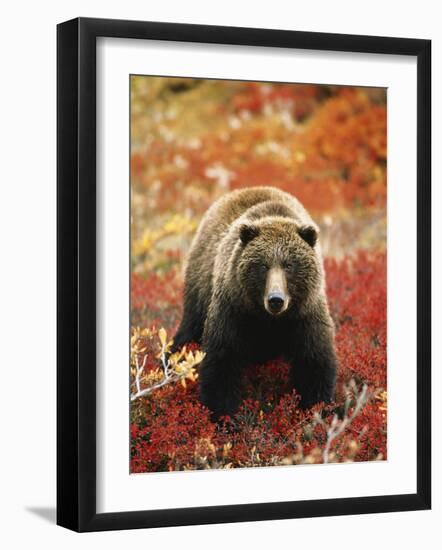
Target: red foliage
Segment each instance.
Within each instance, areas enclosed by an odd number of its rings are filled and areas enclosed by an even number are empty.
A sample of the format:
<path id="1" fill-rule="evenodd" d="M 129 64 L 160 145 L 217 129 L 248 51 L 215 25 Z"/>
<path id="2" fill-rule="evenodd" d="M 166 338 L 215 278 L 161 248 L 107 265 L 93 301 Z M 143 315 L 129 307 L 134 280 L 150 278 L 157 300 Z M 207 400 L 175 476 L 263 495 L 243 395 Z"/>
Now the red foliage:
<path id="1" fill-rule="evenodd" d="M 387 390 L 386 359 L 386 258 L 384 253 L 360 253 L 354 258 L 341 261 L 326 260 L 327 281 L 330 306 L 336 325 L 336 343 L 340 363 L 336 403 L 326 407 L 319 405 L 308 411 L 302 411 L 297 407 L 298 397 L 288 389 L 288 366 L 278 359 L 267 364 L 251 366 L 244 376 L 245 399 L 235 418 L 226 418 L 221 427 L 210 422 L 209 413 L 199 402 L 197 383 L 187 382 L 186 388 L 179 384 L 166 386 L 148 397 L 140 399 L 134 407 L 131 428 L 131 472 L 139 472 L 176 470 L 191 468 L 255 466 L 279 464 L 288 456 L 304 456 L 311 462 L 319 462 L 327 438 L 324 426 L 314 421 L 314 413 L 319 411 L 326 423 L 330 422 L 334 414 L 342 409 L 345 399 L 342 388 L 353 378 L 358 385 L 367 384 L 372 396 L 350 426 L 331 446 L 337 460 L 363 461 L 386 457 L 386 409 L 385 396 L 381 398 L 380 390 Z M 151 288 L 153 281 L 143 281 L 134 276 L 132 290 L 133 307 L 141 306 L 151 299 L 150 307 L 156 307 L 154 293 L 162 291 Z M 180 296 L 176 282 L 169 281 L 165 288 L 175 288 L 175 292 L 167 293 L 169 312 L 177 312 L 170 318 L 175 319 L 180 311 Z"/>
<path id="2" fill-rule="evenodd" d="M 382 253 L 370 254 L 360 252 L 355 259 L 338 262 L 331 259 L 326 259 L 327 283 L 327 291 L 337 329 L 336 342 L 342 371 L 345 377 L 354 376 L 357 380 L 363 381 L 373 387 L 386 387 L 386 347 L 387 335 L 386 312 L 386 255 Z"/>
<path id="3" fill-rule="evenodd" d="M 264 85 L 254 82 L 244 83 L 243 89 L 233 98 L 234 110 L 240 112 L 245 110 L 255 113 L 259 113 L 263 111 L 266 106 L 278 105 L 286 107 L 296 119 L 302 119 L 311 113 L 314 109 L 321 94 L 321 87 L 314 85 L 309 85 L 299 84 L 295 86 L 287 84 L 280 84 Z"/>
<path id="4" fill-rule="evenodd" d="M 161 398 L 151 400 L 144 409 L 145 414 L 139 423 L 131 423 L 131 438 L 132 442 L 131 455 L 131 472 L 159 471 L 179 469 L 194 460 L 195 446 L 201 439 L 209 440 L 215 436 L 215 425 L 209 421 L 209 412 L 201 406 L 192 391 L 185 392 L 179 384 L 173 388 L 169 387 L 162 390 Z"/>
<path id="5" fill-rule="evenodd" d="M 140 326 L 158 327 L 165 326 L 175 328 L 179 320 L 181 314 L 182 292 L 182 283 L 177 270 L 174 269 L 161 276 L 152 271 L 145 277 L 132 273 L 131 284 L 131 298 L 132 326 Z"/>

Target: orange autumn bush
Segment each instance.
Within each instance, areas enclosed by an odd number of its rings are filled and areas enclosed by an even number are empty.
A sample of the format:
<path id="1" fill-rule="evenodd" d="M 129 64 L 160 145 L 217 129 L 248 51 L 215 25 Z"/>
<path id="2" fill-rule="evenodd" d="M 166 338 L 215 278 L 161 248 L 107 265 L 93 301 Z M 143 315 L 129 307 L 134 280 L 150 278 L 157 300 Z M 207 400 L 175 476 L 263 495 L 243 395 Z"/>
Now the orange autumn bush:
<path id="1" fill-rule="evenodd" d="M 231 121 L 222 132 L 209 133 L 197 139 L 152 140 L 147 149 L 132 154 L 132 175 L 136 184 L 146 188 L 158 188 L 158 208 L 165 209 L 177 199 L 183 206 L 201 214 L 213 201 L 220 185 L 224 190 L 247 186 L 273 184 L 294 194 L 311 212 L 322 212 L 340 208 L 367 206 L 385 207 L 386 191 L 386 104 L 373 103 L 363 90 L 343 87 L 317 105 L 315 113 L 300 123 L 284 114 L 288 112 L 281 109 L 266 115 L 259 114 L 253 117 L 245 110 L 239 112 L 249 114 L 226 119 Z"/>

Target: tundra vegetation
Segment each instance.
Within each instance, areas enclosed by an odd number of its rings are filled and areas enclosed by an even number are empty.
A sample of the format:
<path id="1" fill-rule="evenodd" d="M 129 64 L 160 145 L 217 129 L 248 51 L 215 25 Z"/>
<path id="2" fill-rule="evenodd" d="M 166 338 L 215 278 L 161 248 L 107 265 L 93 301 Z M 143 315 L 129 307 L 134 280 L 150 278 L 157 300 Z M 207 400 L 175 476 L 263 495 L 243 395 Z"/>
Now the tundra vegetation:
<path id="1" fill-rule="evenodd" d="M 131 350 L 130 359 L 131 425 L 130 472 L 147 472 L 380 460 L 387 459 L 386 265 L 386 94 L 383 89 L 216 81 L 138 76 L 131 79 Z M 237 414 L 216 424 L 210 421 L 210 412 L 200 404 L 198 396 L 198 370 L 204 352 L 192 343 L 171 356 L 169 350 L 182 313 L 183 263 L 193 235 L 204 212 L 221 195 L 236 188 L 269 184 L 294 194 L 304 205 L 320 227 L 330 308 L 336 327 L 336 344 L 339 363 L 336 400 L 330 405 L 319 404 L 304 412 L 298 406 L 299 398 L 288 386 L 288 366 L 280 359 L 248 368 L 244 376 L 245 398 Z"/>

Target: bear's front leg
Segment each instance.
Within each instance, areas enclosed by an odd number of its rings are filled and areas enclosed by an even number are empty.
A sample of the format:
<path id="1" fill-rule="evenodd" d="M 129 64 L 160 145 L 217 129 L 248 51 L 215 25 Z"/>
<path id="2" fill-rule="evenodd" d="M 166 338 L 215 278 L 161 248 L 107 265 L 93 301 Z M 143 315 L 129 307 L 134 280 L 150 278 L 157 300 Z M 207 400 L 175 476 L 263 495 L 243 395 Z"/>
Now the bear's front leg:
<path id="1" fill-rule="evenodd" d="M 199 370 L 200 401 L 211 410 L 213 421 L 217 421 L 220 416 L 232 416 L 238 409 L 241 399 L 241 382 L 243 370 L 249 360 L 248 343 L 242 324 L 239 320 L 239 313 L 232 308 L 231 301 L 232 296 L 223 291 L 223 285 L 218 282 L 215 287 L 204 328 L 203 339 L 203 349 L 206 353 Z"/>
<path id="2" fill-rule="evenodd" d="M 241 376 L 243 368 L 241 362 L 232 354 L 225 352 L 217 353 L 209 348 L 199 370 L 200 399 L 203 405 L 207 406 L 211 412 L 213 421 L 217 421 L 220 416 L 233 415 L 237 410 L 241 400 Z"/>
<path id="3" fill-rule="evenodd" d="M 288 359 L 291 365 L 290 377 L 294 387 L 301 398 L 300 407 L 308 408 L 319 402 L 331 403 L 335 397 L 335 392 L 337 361 L 334 346 L 334 330 L 332 320 L 326 311 L 324 314 L 314 314 L 302 320 L 296 330 L 296 335 L 294 339 L 294 345 Z"/>

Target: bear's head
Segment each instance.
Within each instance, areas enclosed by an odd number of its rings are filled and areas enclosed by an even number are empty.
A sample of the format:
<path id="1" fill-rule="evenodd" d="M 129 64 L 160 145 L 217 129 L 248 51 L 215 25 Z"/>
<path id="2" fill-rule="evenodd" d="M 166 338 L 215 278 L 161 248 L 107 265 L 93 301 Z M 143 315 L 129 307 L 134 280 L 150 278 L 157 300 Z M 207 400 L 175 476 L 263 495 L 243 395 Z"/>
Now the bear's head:
<path id="1" fill-rule="evenodd" d="M 321 266 L 316 249 L 318 230 L 314 225 L 299 225 L 292 219 L 274 216 L 256 221 L 253 220 L 239 225 L 239 253 L 237 265 L 237 277 L 243 294 L 248 304 L 272 317 L 282 316 L 287 312 L 299 310 L 320 288 L 322 280 Z"/>

